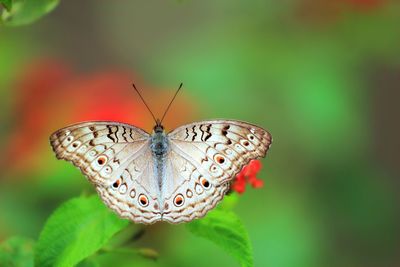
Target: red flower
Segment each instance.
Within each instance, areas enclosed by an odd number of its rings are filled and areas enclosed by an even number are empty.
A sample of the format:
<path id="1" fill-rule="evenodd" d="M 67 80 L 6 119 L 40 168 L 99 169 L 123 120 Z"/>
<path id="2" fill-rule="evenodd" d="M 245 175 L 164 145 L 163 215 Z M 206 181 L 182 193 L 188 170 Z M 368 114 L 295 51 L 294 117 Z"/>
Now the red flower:
<path id="1" fill-rule="evenodd" d="M 263 186 L 263 181 L 259 179 L 256 177 L 257 173 L 261 170 L 262 166 L 261 162 L 258 160 L 251 160 L 249 164 L 243 167 L 242 171 L 237 175 L 232 185 L 232 189 L 240 194 L 244 193 L 246 188 L 246 183 L 248 183 L 254 188 L 259 188 Z"/>
<path id="2" fill-rule="evenodd" d="M 304 22 L 313 23 L 313 26 L 325 26 L 325 24 L 335 22 L 343 18 L 342 14 L 352 12 L 372 12 L 382 7 L 390 1 L 386 0 L 339 0 L 335 1 L 327 0 L 302 0 L 297 3 L 295 7 L 295 15 L 300 21 Z"/>
<path id="3" fill-rule="evenodd" d="M 40 60 L 33 62 L 30 66 L 23 68 L 21 73 L 14 85 L 10 90 L 15 92 L 16 98 L 10 112 L 11 116 L 7 117 L 10 128 L 3 140 L 6 145 L 2 152 L 8 157 L 0 159 L 0 168 L 21 173 L 41 169 L 47 166 L 45 155 L 52 158 L 48 142 L 49 135 L 55 130 L 73 123 L 91 120 L 102 120 L 119 121 L 135 125 L 151 132 L 154 123 L 149 113 L 131 86 L 133 80 L 140 89 L 156 115 L 163 114 L 165 108 L 175 89 L 165 90 L 156 90 L 145 85 L 143 81 L 129 72 L 118 70 L 111 70 L 87 74 L 79 74 L 63 63 L 55 60 Z M 176 100 L 164 122 L 167 129 L 171 129 L 189 120 L 193 115 L 195 108 L 195 102 L 181 94 Z"/>
<path id="4" fill-rule="evenodd" d="M 347 3 L 357 9 L 361 11 L 365 11 L 372 10 L 378 8 L 384 4 L 385 4 L 386 0 L 346 0 L 345 3 Z"/>

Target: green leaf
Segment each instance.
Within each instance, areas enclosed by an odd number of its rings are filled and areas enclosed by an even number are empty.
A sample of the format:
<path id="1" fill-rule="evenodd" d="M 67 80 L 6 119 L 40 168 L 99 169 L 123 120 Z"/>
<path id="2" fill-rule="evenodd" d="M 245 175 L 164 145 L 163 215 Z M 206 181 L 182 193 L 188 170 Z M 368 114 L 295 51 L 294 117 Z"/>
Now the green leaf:
<path id="1" fill-rule="evenodd" d="M 10 26 L 17 26 L 29 24 L 35 21 L 51 11 L 59 4 L 59 0 L 14 0 L 7 10 L 3 10 L 1 16 L 2 24 Z M 4 1 L 11 2 L 10 0 L 0 0 L 4 5 Z"/>
<path id="2" fill-rule="evenodd" d="M 4 6 L 8 11 L 10 11 L 12 7 L 12 0 L 0 0 L 0 4 Z"/>
<path id="3" fill-rule="evenodd" d="M 92 259 L 90 258 L 88 259 L 87 259 L 81 262 L 76 266 L 78 267 L 99 267 L 99 264 Z"/>
<path id="4" fill-rule="evenodd" d="M 191 222 L 192 223 L 186 224 L 189 231 L 198 236 L 208 239 L 223 249 L 238 260 L 243 267 L 253 266 L 253 257 L 251 244 L 246 229 L 234 212 L 220 209 L 216 209 L 209 213 L 205 218 Z"/>
<path id="5" fill-rule="evenodd" d="M 50 217 L 47 221 L 41 233 L 35 249 L 35 265 L 40 267 L 53 266 L 73 266 L 102 248 L 116 233 L 128 225 L 129 221 L 120 219 L 113 213 L 102 203 L 97 195 L 87 197 L 81 197 L 70 200 L 60 206 Z"/>
<path id="6" fill-rule="evenodd" d="M 34 260 L 33 259 L 33 251 L 34 241 L 30 239 L 22 237 L 13 237 L 0 244 L 0 266 L 19 267 L 19 266 L 28 267 L 33 267 Z"/>
<path id="7" fill-rule="evenodd" d="M 232 192 L 226 195 L 225 196 L 223 200 L 217 207 L 217 209 L 228 210 L 233 210 L 236 205 L 237 205 L 239 200 L 239 196 L 238 193 Z"/>
<path id="8" fill-rule="evenodd" d="M 159 252 L 151 248 L 136 248 L 130 247 L 112 248 L 108 248 L 106 247 L 101 250 L 101 252 L 106 253 L 117 253 L 122 254 L 135 255 L 135 254 L 147 259 L 156 261 L 159 257 Z"/>

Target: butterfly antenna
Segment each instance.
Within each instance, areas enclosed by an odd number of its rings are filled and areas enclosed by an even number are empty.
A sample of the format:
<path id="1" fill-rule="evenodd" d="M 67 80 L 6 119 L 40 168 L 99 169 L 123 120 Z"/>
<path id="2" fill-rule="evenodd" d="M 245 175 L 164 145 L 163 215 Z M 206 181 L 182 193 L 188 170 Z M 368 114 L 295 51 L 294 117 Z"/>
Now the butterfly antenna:
<path id="1" fill-rule="evenodd" d="M 175 99 L 177 95 L 181 89 L 183 85 L 183 83 L 181 83 L 174 96 L 170 102 L 167 108 L 164 113 L 164 115 L 163 115 L 161 120 L 160 123 L 161 124 L 169 109 L 171 105 Z"/>
<path id="2" fill-rule="evenodd" d="M 157 120 L 151 110 L 142 96 L 136 87 L 134 83 L 132 83 L 132 85 L 135 90 L 138 94 L 142 101 L 145 105 L 151 114 L 153 118 L 157 125 Z"/>

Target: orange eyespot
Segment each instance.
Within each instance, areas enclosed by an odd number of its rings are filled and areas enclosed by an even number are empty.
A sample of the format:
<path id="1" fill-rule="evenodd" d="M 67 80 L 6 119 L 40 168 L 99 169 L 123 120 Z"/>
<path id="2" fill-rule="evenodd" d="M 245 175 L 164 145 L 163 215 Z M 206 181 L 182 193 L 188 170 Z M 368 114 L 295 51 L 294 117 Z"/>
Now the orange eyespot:
<path id="1" fill-rule="evenodd" d="M 107 159 L 105 156 L 101 156 L 97 159 L 97 163 L 100 165 L 104 165 L 106 163 Z"/>
<path id="2" fill-rule="evenodd" d="M 148 198 L 143 194 L 141 194 L 138 199 L 141 206 L 146 207 L 149 203 Z"/>
<path id="3" fill-rule="evenodd" d="M 208 189 L 210 186 L 210 184 L 208 180 L 203 177 L 200 178 L 200 183 L 202 184 L 204 188 Z"/>
<path id="4" fill-rule="evenodd" d="M 115 181 L 112 186 L 115 188 L 118 188 L 119 187 L 121 183 L 121 179 L 119 179 Z"/>
<path id="5" fill-rule="evenodd" d="M 174 204 L 178 207 L 182 206 L 184 203 L 184 197 L 180 194 L 178 194 L 174 199 Z"/>
<path id="6" fill-rule="evenodd" d="M 245 146 L 249 146 L 249 142 L 247 141 L 246 141 L 242 144 Z"/>
<path id="7" fill-rule="evenodd" d="M 219 164 L 223 164 L 225 162 L 225 158 L 224 157 L 220 155 L 216 155 L 215 157 L 215 161 L 219 163 Z"/>

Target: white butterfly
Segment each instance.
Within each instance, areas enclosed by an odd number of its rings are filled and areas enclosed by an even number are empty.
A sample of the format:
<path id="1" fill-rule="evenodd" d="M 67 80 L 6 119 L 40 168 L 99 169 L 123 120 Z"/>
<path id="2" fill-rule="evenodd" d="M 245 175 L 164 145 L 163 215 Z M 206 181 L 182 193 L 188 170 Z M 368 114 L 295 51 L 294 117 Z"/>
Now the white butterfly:
<path id="1" fill-rule="evenodd" d="M 157 120 L 152 135 L 134 126 L 118 122 L 98 121 L 80 123 L 58 130 L 50 136 L 51 145 L 58 159 L 64 159 L 76 165 L 94 186 L 105 204 L 122 217 L 140 223 L 150 224 L 161 220 L 173 223 L 187 222 L 202 217 L 219 203 L 229 188 L 232 180 L 250 160 L 265 156 L 273 138 L 268 132 L 258 126 L 233 120 L 221 120 L 203 121 L 184 125 L 166 134 L 160 120 Z"/>

